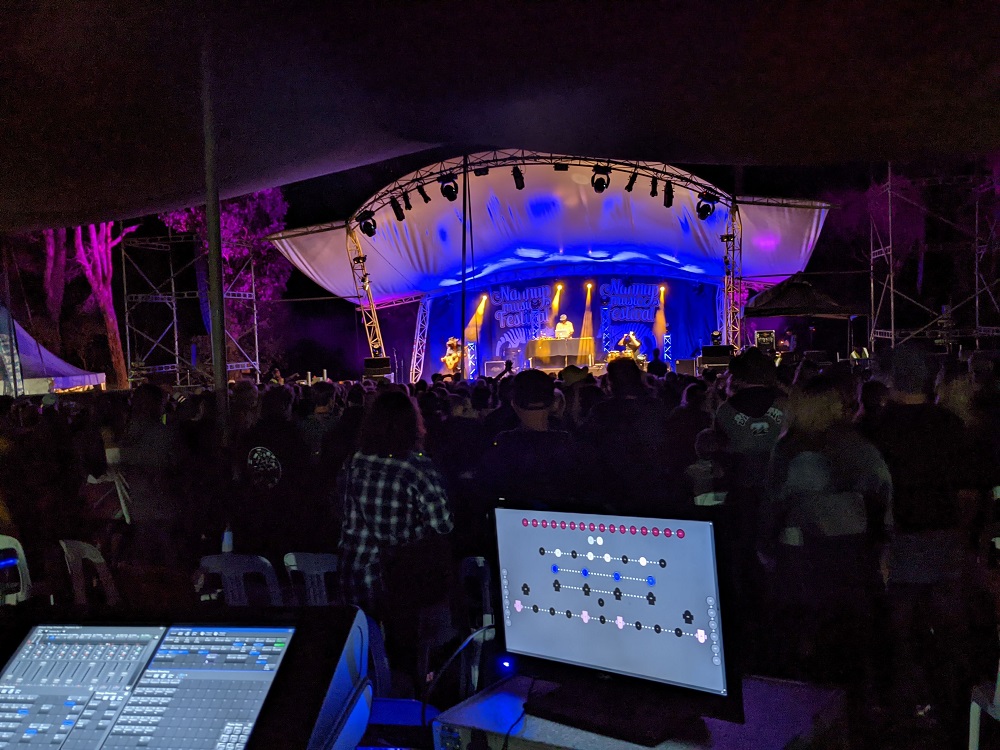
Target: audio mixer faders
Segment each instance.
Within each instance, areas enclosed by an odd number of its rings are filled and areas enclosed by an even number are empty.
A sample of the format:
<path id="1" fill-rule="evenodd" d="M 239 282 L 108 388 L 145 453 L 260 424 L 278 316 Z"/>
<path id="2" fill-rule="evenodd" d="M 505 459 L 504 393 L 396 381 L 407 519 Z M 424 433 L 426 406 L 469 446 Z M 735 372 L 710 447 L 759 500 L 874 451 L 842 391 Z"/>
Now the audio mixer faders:
<path id="1" fill-rule="evenodd" d="M 36 626 L 0 675 L 0 749 L 44 746 L 53 750 L 123 750 L 131 748 L 174 750 L 243 750 L 295 628 L 242 628 L 206 626 L 145 627 Z"/>

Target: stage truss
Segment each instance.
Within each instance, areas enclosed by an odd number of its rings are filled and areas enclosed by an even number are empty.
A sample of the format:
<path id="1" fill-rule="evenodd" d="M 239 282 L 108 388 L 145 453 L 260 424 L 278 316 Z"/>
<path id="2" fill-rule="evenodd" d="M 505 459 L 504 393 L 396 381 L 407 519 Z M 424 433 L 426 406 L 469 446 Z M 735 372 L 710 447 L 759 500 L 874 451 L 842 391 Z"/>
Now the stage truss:
<path id="1" fill-rule="evenodd" d="M 742 229 L 738 206 L 734 201 L 729 213 L 726 233 L 719 238 L 725 245 L 724 258 L 723 302 L 724 307 L 722 319 L 723 323 L 723 343 L 734 346 L 738 351 L 743 345 L 743 307 L 745 300 L 742 270 Z"/>
<path id="2" fill-rule="evenodd" d="M 959 339 L 974 339 L 977 350 L 983 338 L 1000 338 L 1000 304 L 998 292 L 999 279 L 987 280 L 983 268 L 985 259 L 1000 256 L 1000 240 L 996 218 L 989 216 L 983 205 L 985 196 L 996 190 L 995 179 L 978 176 L 961 176 L 907 180 L 908 184 L 920 186 L 951 186 L 971 191 L 975 199 L 974 227 L 969 228 L 933 212 L 897 191 L 890 165 L 886 182 L 880 186 L 878 195 L 886 195 L 886 236 L 880 232 L 874 212 L 870 216 L 869 285 L 870 291 L 869 347 L 874 351 L 877 342 L 889 342 L 890 349 L 916 338 L 930 339 L 950 350 Z M 893 239 L 894 205 L 904 202 L 917 208 L 930 218 L 945 223 L 969 237 L 968 242 L 952 243 L 959 252 L 971 245 L 973 259 L 974 291 L 963 299 L 938 311 L 928 307 L 900 288 Z M 906 303 L 919 309 L 927 321 L 917 328 L 903 329 L 897 326 L 897 302 Z M 953 313 L 970 304 L 974 304 L 974 320 L 972 328 L 960 328 L 955 321 Z M 988 314 L 999 325 L 986 325 Z M 984 298 L 991 304 L 984 305 Z"/>
<path id="3" fill-rule="evenodd" d="M 162 237 L 143 238 L 129 237 L 122 242 L 122 274 L 125 303 L 126 350 L 130 385 L 140 383 L 150 375 L 173 374 L 176 386 L 212 381 L 211 370 L 199 367 L 192 357 L 183 357 L 181 346 L 181 327 L 178 316 L 179 302 L 192 301 L 200 302 L 207 292 L 184 287 L 190 285 L 182 278 L 197 270 L 193 268 L 207 253 L 198 251 L 197 239 L 191 235 L 171 235 Z M 226 329 L 227 351 L 233 350 L 236 355 L 227 365 L 227 371 L 252 371 L 259 383 L 260 376 L 257 297 L 255 270 L 249 258 L 238 270 L 224 291 L 224 299 L 249 302 L 251 309 L 251 326 L 241 333 Z M 166 258 L 166 277 L 161 269 L 154 271 L 139 260 L 149 253 L 157 253 Z M 176 253 L 181 246 L 192 246 L 192 258 L 179 264 Z M 242 278 L 250 278 L 251 292 L 234 291 L 233 286 Z"/>
<path id="4" fill-rule="evenodd" d="M 417 383 L 422 377 L 425 359 L 426 347 L 429 325 L 429 314 L 432 299 L 425 295 L 420 298 L 417 314 L 410 370 L 410 383 Z"/>

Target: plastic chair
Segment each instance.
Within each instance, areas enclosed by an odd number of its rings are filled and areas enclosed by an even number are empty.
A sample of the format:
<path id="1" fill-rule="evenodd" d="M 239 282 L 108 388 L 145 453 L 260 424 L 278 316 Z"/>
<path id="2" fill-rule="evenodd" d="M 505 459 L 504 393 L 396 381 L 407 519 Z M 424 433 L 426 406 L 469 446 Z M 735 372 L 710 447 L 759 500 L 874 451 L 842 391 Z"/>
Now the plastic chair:
<path id="1" fill-rule="evenodd" d="M 85 560 L 92 563 L 96 570 L 105 598 L 107 606 L 114 607 L 122 602 L 109 569 L 100 551 L 91 544 L 75 540 L 60 540 L 60 546 L 62 547 L 73 590 L 74 605 L 88 605 L 87 579 L 83 564 Z"/>
<path id="2" fill-rule="evenodd" d="M 274 568 L 266 558 L 254 555 L 231 553 L 224 553 L 203 557 L 200 562 L 200 568 L 206 573 L 221 576 L 225 603 L 229 606 L 244 607 L 250 605 L 246 584 L 246 576 L 258 575 L 263 578 L 268 593 L 269 605 L 277 607 L 283 606 L 284 598 Z"/>
<path id="3" fill-rule="evenodd" d="M 20 591 L 3 597 L 3 605 L 13 605 L 25 601 L 30 598 L 32 585 L 29 570 L 22 545 L 16 538 L 5 535 L 0 535 L 0 549 L 13 549 L 17 556 L 17 570 L 20 581 Z"/>
<path id="4" fill-rule="evenodd" d="M 284 557 L 284 564 L 290 578 L 293 571 L 301 573 L 305 583 L 306 605 L 311 606 L 326 606 L 332 603 L 326 584 L 326 575 L 337 572 L 338 562 L 338 555 L 325 553 L 287 553 Z"/>

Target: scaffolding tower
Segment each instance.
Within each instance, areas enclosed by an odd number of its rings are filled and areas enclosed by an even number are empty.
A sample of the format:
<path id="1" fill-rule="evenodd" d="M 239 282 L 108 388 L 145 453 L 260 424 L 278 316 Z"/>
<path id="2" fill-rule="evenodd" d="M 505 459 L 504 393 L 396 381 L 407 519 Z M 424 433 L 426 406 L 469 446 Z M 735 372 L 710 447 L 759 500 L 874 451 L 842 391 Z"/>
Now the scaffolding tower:
<path id="1" fill-rule="evenodd" d="M 186 301 L 201 302 L 207 298 L 207 289 L 191 288 L 190 277 L 197 272 L 195 266 L 207 256 L 194 235 L 172 235 L 161 237 L 129 237 L 121 243 L 123 289 L 125 300 L 126 352 L 130 385 L 140 383 L 152 375 L 173 374 L 176 386 L 211 382 L 211 367 L 200 367 L 193 356 L 183 356 L 181 347 L 182 327 L 178 314 L 180 303 Z M 260 383 L 260 368 L 256 279 L 252 257 L 248 257 L 224 288 L 224 299 L 249 302 L 251 324 L 245 332 L 234 331 L 227 320 L 227 371 L 251 371 Z M 250 292 L 235 291 L 234 286 L 242 279 L 250 279 Z M 192 256 L 186 260 L 178 258 L 181 248 L 189 248 Z M 157 265 L 147 259 L 155 252 L 161 259 Z M 227 241 L 226 246 L 235 247 L 237 242 Z"/>
<path id="2" fill-rule="evenodd" d="M 907 180 L 907 184 L 919 186 L 953 186 L 971 191 L 975 201 L 974 225 L 969 227 L 932 211 L 927 207 L 900 193 L 890 165 L 885 183 L 880 185 L 874 197 L 885 196 L 886 213 L 878 217 L 873 207 L 870 212 L 869 282 L 870 295 L 869 346 L 873 352 L 877 342 L 887 342 L 891 348 L 914 339 L 928 339 L 950 351 L 960 339 L 973 340 L 976 349 L 980 348 L 983 338 L 1000 338 L 1000 325 L 986 325 L 987 315 L 1000 324 L 1000 306 L 997 289 L 1000 279 L 988 280 L 984 266 L 987 260 L 997 258 L 1000 251 L 996 217 L 989 215 L 984 206 L 988 195 L 995 192 L 995 179 L 972 175 Z M 956 303 L 944 305 L 938 311 L 929 307 L 901 288 L 894 242 L 894 211 L 901 202 L 917 208 L 928 218 L 942 222 L 956 230 L 968 239 L 951 244 L 958 253 L 971 246 L 974 263 L 973 292 Z M 897 302 L 905 303 L 919 311 L 923 322 L 915 328 L 900 328 L 897 317 Z M 954 314 L 969 304 L 974 304 L 974 318 L 971 326 L 958 326 Z M 880 229 L 878 219 L 884 217 L 884 232 Z M 924 241 L 921 251 L 929 247 Z M 990 305 L 982 304 L 988 298 Z"/>

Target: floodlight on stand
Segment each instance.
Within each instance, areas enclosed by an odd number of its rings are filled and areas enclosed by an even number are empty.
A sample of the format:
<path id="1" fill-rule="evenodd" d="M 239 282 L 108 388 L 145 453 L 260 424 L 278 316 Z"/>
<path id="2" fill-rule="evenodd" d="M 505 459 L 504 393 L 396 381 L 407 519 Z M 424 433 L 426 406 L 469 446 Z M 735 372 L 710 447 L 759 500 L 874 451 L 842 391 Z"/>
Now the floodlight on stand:
<path id="1" fill-rule="evenodd" d="M 663 204 L 665 208 L 671 208 L 674 200 L 674 191 L 672 183 L 668 181 L 665 181 L 663 195 Z"/>
<path id="2" fill-rule="evenodd" d="M 631 193 L 635 184 L 637 180 L 638 174 L 637 172 L 633 172 L 629 178 L 627 183 L 625 187 L 625 191 Z"/>
<path id="3" fill-rule="evenodd" d="M 458 184 L 454 175 L 450 174 L 446 174 L 439 177 L 440 189 L 442 194 L 448 201 L 453 202 L 457 199 L 459 192 Z"/>
<path id="4" fill-rule="evenodd" d="M 651 184 L 650 197 L 657 197 L 658 193 L 657 187 L 658 183 L 657 178 L 653 177 L 651 180 Z"/>
<path id="5" fill-rule="evenodd" d="M 409 195 L 409 191 L 403 191 L 402 196 L 403 200 L 403 204 L 406 211 L 412 210 L 412 206 Z"/>
<path id="6" fill-rule="evenodd" d="M 401 222 L 405 220 L 405 214 L 402 207 L 400 203 L 396 197 L 392 197 L 390 200 L 390 205 L 395 217 L 397 221 Z"/>
<path id="7" fill-rule="evenodd" d="M 358 214 L 356 218 L 362 233 L 371 238 L 375 236 L 377 229 L 377 223 L 373 211 L 367 210 Z"/>
<path id="8" fill-rule="evenodd" d="M 593 174 L 591 178 L 591 185 L 595 192 L 599 194 L 603 193 L 610 185 L 611 177 L 611 171 L 610 167 L 602 166 L 593 166 Z"/>
<path id="9" fill-rule="evenodd" d="M 425 189 L 423 185 L 419 185 L 417 188 L 417 191 L 420 196 L 425 204 L 429 203 L 431 200 Z"/>
<path id="10" fill-rule="evenodd" d="M 524 177 L 521 169 L 516 165 L 512 170 L 512 174 L 516 190 L 523 190 L 525 186 Z"/>

